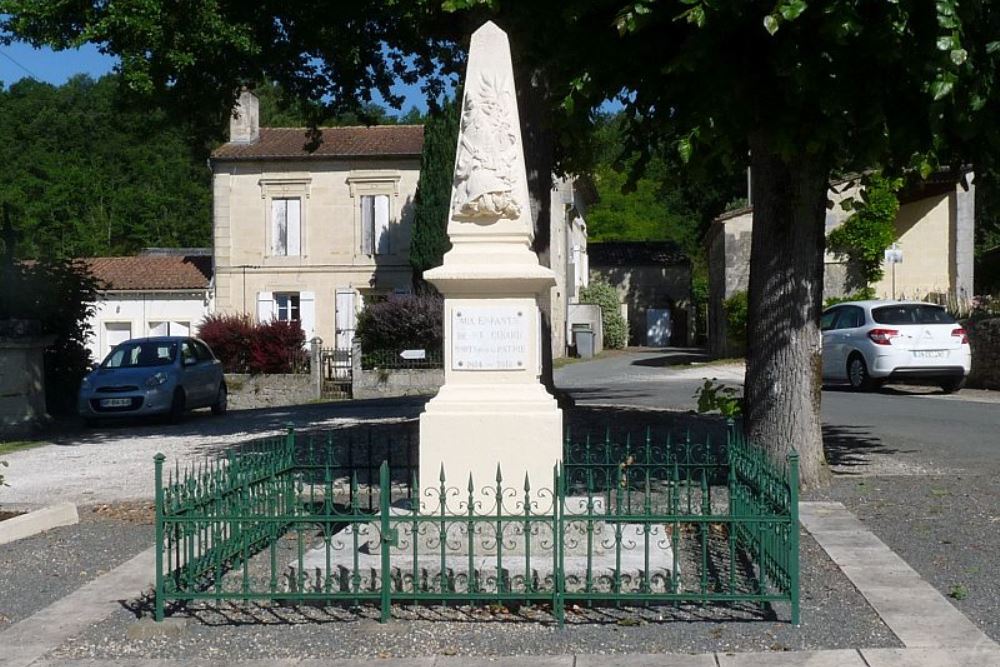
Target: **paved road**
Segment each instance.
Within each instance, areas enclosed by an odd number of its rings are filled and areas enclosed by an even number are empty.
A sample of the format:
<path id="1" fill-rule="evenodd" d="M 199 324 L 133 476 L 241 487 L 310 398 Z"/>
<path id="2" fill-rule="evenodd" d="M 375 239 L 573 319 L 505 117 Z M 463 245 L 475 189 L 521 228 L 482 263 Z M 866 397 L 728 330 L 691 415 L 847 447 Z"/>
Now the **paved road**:
<path id="1" fill-rule="evenodd" d="M 857 394 L 840 387 L 828 387 L 823 390 L 822 409 L 828 460 L 834 465 L 868 464 L 874 473 L 941 472 L 958 469 L 982 472 L 985 465 L 991 472 L 1000 472 L 1000 392 L 965 390 L 954 396 L 942 395 L 936 388 L 892 385 L 876 393 Z M 593 361 L 573 363 L 556 371 L 556 385 L 569 392 L 578 404 L 624 404 L 674 410 L 693 410 L 696 405 L 694 393 L 707 377 L 732 385 L 742 385 L 744 367 L 738 363 L 711 364 L 699 350 L 672 349 L 664 350 L 630 350 Z"/>

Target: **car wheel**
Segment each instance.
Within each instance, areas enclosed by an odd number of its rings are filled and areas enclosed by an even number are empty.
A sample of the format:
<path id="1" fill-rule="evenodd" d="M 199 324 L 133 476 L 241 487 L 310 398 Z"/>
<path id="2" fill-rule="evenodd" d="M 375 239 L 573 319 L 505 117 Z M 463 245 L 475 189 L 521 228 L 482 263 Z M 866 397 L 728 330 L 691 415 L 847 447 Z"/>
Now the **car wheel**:
<path id="1" fill-rule="evenodd" d="M 220 416 L 224 415 L 227 411 L 228 404 L 227 400 L 228 396 L 228 392 L 225 383 L 220 383 L 218 394 L 215 402 L 211 407 L 212 414 Z"/>
<path id="2" fill-rule="evenodd" d="M 871 391 L 879 387 L 881 383 L 875 380 L 869 375 L 867 367 L 863 357 L 859 354 L 855 353 L 849 357 L 847 365 L 847 375 L 851 388 L 855 391 Z"/>
<path id="3" fill-rule="evenodd" d="M 964 376 L 960 378 L 952 378 L 944 381 L 939 385 L 945 394 L 950 394 L 958 392 L 964 387 L 966 380 Z"/>
<path id="4" fill-rule="evenodd" d="M 170 421 L 175 422 L 179 421 L 185 410 L 185 404 L 186 402 L 184 390 L 179 387 L 175 389 L 171 403 L 169 415 Z"/>

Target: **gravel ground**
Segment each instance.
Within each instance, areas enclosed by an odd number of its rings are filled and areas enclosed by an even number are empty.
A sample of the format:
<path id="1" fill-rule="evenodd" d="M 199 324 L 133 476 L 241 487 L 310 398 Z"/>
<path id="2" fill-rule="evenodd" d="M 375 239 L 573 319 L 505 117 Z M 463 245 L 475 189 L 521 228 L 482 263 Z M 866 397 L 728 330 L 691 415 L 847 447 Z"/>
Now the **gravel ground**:
<path id="1" fill-rule="evenodd" d="M 842 502 L 894 551 L 994 640 L 1000 641 L 1000 548 L 1000 467 L 995 459 L 974 474 L 962 473 L 950 475 L 868 477 L 863 479 L 838 479 L 827 490 L 812 495 L 812 499 L 828 499 Z"/>
<path id="2" fill-rule="evenodd" d="M 38 535 L 0 546 L 0 632 L 10 625 L 31 615 L 153 545 L 152 514 L 146 506 L 105 506 L 80 507 L 81 522 L 77 525 L 57 528 Z"/>
<path id="3" fill-rule="evenodd" d="M 148 600 L 139 600 L 55 650 L 49 657 L 106 659 L 117 658 L 221 658 L 239 659 L 295 657 L 382 657 L 426 655 L 499 655 L 585 653 L 756 651 L 902 646 L 811 538 L 802 534 L 802 627 L 789 626 L 787 604 L 764 613 L 752 607 L 716 608 L 570 609 L 565 630 L 558 630 L 546 608 L 527 608 L 518 610 L 427 607 L 395 607 L 393 622 L 384 626 L 376 623 L 377 610 L 369 608 L 353 611 L 335 608 L 285 607 L 270 605 L 193 605 L 173 615 L 190 619 L 181 636 L 136 640 L 126 639 L 127 627 L 149 612 Z"/>

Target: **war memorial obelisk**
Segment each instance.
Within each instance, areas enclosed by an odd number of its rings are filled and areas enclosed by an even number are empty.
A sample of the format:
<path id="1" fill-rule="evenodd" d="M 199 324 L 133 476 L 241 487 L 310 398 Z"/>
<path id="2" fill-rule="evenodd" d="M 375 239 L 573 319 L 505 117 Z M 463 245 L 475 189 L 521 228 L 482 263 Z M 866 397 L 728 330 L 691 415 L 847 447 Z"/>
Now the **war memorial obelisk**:
<path id="1" fill-rule="evenodd" d="M 423 277 L 444 295 L 445 383 L 420 417 L 420 488 L 437 488 L 442 465 L 449 485 L 464 488 L 471 473 L 477 490 L 496 483 L 497 464 L 501 465 L 506 486 L 520 486 L 527 474 L 534 489 L 552 488 L 553 467 L 562 455 L 562 413 L 540 381 L 542 344 L 539 296 L 556 283 L 552 270 L 541 265 L 531 247 L 532 227 L 521 133 L 507 35 L 490 21 L 473 33 L 466 75 L 459 136 L 447 230 L 452 246 L 440 266 L 425 272 Z"/>

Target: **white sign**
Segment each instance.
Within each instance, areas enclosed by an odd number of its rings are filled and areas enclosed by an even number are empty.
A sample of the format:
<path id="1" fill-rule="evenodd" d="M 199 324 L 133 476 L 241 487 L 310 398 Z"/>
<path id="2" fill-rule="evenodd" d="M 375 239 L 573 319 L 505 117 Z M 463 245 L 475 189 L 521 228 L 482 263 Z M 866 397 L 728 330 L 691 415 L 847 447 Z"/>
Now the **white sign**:
<path id="1" fill-rule="evenodd" d="M 452 310 L 451 340 L 452 348 L 452 370 L 523 370 L 527 368 L 530 336 L 530 312 L 524 307 L 457 307 Z"/>
<path id="2" fill-rule="evenodd" d="M 422 360 L 426 359 L 426 351 L 423 349 L 408 349 L 410 350 L 405 350 L 400 353 L 400 357 L 405 360 Z"/>
<path id="3" fill-rule="evenodd" d="M 891 264 L 902 263 L 903 259 L 903 252 L 898 243 L 893 243 L 891 247 L 885 250 L 885 262 Z"/>

